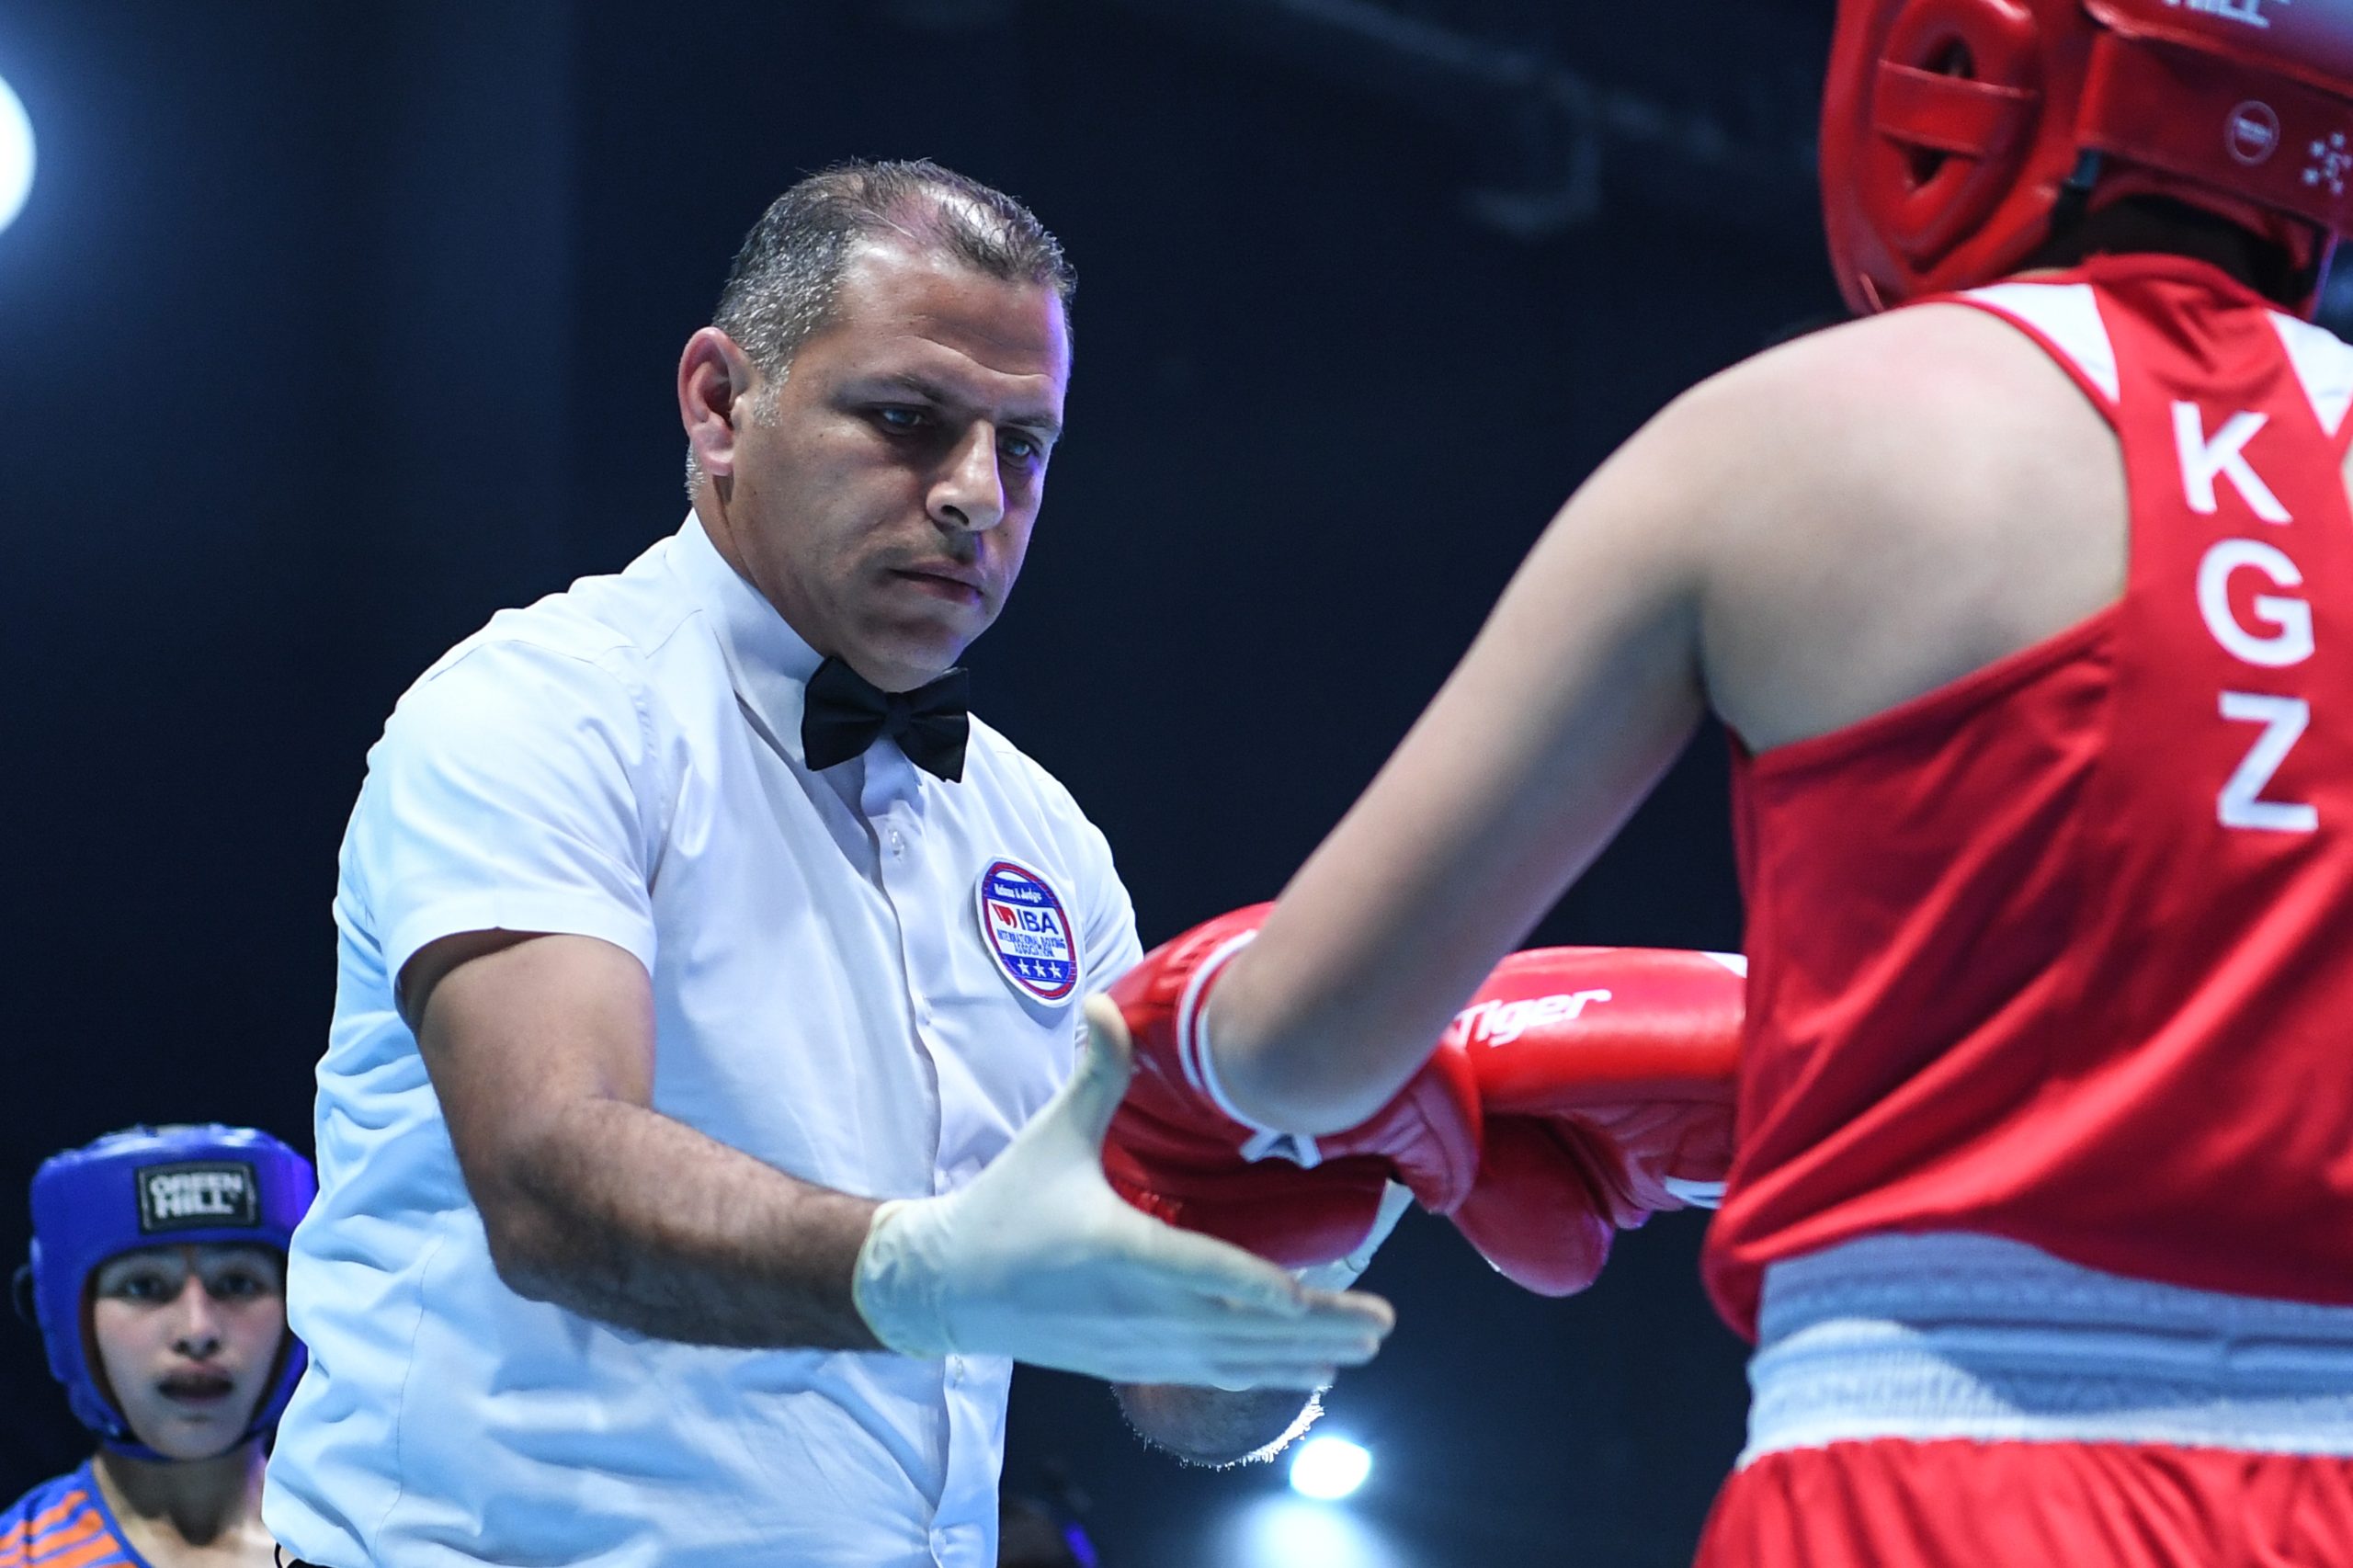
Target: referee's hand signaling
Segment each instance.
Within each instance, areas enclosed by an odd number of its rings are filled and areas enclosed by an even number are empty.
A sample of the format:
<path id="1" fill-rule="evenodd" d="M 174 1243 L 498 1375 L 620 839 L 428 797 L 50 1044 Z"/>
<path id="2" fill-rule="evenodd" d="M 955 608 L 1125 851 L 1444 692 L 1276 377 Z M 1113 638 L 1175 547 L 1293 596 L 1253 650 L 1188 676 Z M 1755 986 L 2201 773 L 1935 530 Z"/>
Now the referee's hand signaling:
<path id="1" fill-rule="evenodd" d="M 1086 1003 L 1089 1039 L 1071 1080 L 996 1159 L 964 1188 L 940 1197 L 885 1202 L 877 1211 L 856 1266 L 854 1301 L 877 1339 L 906 1355 L 992 1354 L 1120 1382 L 1313 1390 L 1331 1383 L 1338 1369 L 1369 1362 L 1394 1323 L 1389 1303 L 1369 1293 L 1317 1290 L 1243 1249 L 1151 1220 L 1119 1199 L 1103 1177 L 1100 1145 L 1133 1071 L 1130 1040 L 1117 1009 L 1098 995 Z"/>

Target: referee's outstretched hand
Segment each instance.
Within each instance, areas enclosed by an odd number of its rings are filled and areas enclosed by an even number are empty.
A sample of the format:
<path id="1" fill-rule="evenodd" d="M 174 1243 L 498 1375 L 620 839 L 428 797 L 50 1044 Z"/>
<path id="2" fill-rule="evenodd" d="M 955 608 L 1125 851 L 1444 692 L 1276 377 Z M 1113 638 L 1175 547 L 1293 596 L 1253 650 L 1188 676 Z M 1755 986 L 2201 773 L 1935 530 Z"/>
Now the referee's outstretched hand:
<path id="1" fill-rule="evenodd" d="M 854 1301 L 869 1326 L 886 1346 L 911 1356 L 995 1355 L 1123 1382 L 1311 1390 L 1331 1382 L 1338 1368 L 1369 1362 L 1393 1324 L 1392 1309 L 1376 1295 L 1306 1288 L 1283 1269 L 1231 1244 L 1168 1226 L 1132 1209 L 1111 1190 L 1101 1171 L 1101 1142 L 1132 1072 L 1131 1046 L 1118 1009 L 1099 995 L 1085 1003 L 1089 1039 L 1071 1080 L 990 1165 L 963 1188 L 940 1197 L 888 1201 L 878 1210 L 856 1265 Z"/>

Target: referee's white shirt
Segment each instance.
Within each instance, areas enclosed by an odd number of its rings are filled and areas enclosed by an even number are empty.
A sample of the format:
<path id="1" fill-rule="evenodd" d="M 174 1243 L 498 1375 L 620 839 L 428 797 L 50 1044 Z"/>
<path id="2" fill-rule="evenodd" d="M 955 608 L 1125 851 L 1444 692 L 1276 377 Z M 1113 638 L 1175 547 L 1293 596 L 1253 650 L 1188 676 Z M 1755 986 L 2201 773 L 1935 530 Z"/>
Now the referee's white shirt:
<path id="1" fill-rule="evenodd" d="M 1079 1025 L 1076 1000 L 1137 960 L 1132 912 L 1103 838 L 1047 772 L 976 720 L 961 783 L 921 773 L 889 742 L 821 774 L 803 766 L 799 740 L 804 684 L 819 659 L 689 521 L 626 569 L 497 617 L 432 667 L 403 698 L 376 747 L 340 853 L 337 994 L 315 1118 L 321 1195 L 291 1245 L 289 1311 L 313 1360 L 285 1416 L 267 1474 L 264 1518 L 290 1553 L 328 1568 L 692 1564 L 696 1568 L 995 1568 L 995 1497 L 1010 1363 L 999 1358 L 714 1349 L 661 1340 L 519 1297 L 497 1278 L 413 1034 L 394 1010 L 392 979 L 424 944 L 480 928 L 589 935 L 632 952 L 651 973 L 658 1022 L 654 1108 L 811 1182 L 866 1196 L 916 1196 L 956 1188 L 984 1166 L 1067 1076 Z M 1057 1001 L 984 931 L 977 886 L 1003 861 L 1060 898 L 1081 972 Z"/>

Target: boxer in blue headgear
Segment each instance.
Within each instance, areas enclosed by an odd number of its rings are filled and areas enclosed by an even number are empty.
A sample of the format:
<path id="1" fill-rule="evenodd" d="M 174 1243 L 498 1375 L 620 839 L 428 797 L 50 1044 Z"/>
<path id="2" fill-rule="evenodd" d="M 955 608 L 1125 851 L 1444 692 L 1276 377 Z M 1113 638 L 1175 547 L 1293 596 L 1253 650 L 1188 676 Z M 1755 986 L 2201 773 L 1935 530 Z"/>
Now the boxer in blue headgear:
<path id="1" fill-rule="evenodd" d="M 99 1452 L 77 1470 L 35 1488 L 0 1517 L 0 1563 L 74 1562 L 75 1568 L 174 1568 L 181 1562 L 270 1564 L 275 1554 L 258 1512 L 265 1445 L 303 1369 L 303 1348 L 285 1328 L 284 1262 L 287 1244 L 317 1187 L 310 1162 L 267 1132 L 211 1124 L 127 1129 L 49 1158 L 32 1180 L 32 1255 L 17 1278 L 18 1306 L 35 1320 L 74 1415 L 98 1437 Z"/>

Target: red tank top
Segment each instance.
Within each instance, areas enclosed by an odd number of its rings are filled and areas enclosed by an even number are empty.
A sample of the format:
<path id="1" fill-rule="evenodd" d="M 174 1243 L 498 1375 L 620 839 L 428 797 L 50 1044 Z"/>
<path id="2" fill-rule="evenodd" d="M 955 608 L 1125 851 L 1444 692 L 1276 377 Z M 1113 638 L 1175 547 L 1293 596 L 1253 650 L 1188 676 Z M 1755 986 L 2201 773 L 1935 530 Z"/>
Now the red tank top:
<path id="1" fill-rule="evenodd" d="M 2192 262 L 2139 256 L 2097 263 L 2050 283 L 2007 283 L 1958 298 L 2018 324 L 2071 372 L 2119 432 L 2131 494 L 2130 569 L 2120 601 L 2069 631 L 1846 730 L 1735 760 L 1734 800 L 1751 964 L 1736 1164 L 1708 1246 L 1708 1285 L 1729 1323 L 1751 1335 L 1765 1265 L 1870 1232 L 1953 1230 L 2001 1234 L 2100 1271 L 2234 1293 L 2353 1304 L 2353 517 L 2344 484 L 2353 349 Z"/>

